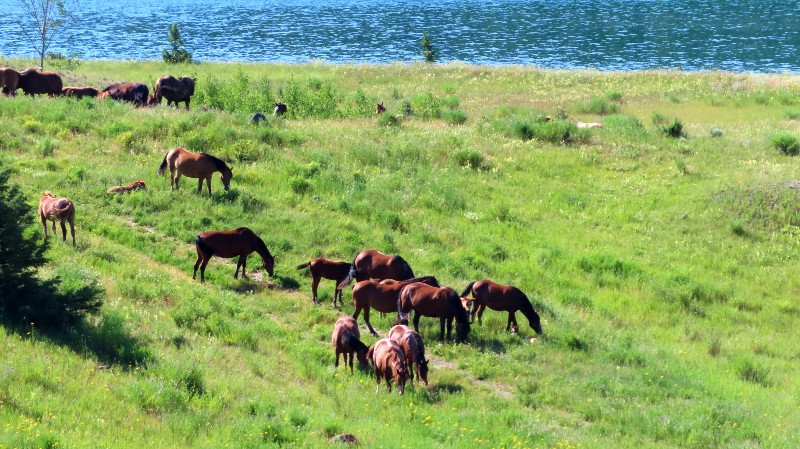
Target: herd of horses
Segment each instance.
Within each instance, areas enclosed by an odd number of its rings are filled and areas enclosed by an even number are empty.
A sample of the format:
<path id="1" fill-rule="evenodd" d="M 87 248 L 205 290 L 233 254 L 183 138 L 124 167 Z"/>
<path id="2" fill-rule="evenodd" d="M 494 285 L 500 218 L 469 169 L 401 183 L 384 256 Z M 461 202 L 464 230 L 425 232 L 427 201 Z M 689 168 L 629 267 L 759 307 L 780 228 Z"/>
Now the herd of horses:
<path id="1" fill-rule="evenodd" d="M 421 316 L 439 318 L 440 324 L 439 340 L 451 337 L 454 320 L 457 344 L 466 341 L 476 315 L 480 325 L 485 308 L 508 313 L 506 331 L 518 331 L 516 312 L 521 312 L 537 335 L 542 333 L 541 320 L 526 295 L 516 287 L 482 279 L 469 283 L 460 294 L 452 288 L 440 285 L 434 276 L 416 277 L 408 262 L 399 255 L 387 255 L 375 250 L 363 250 L 350 262 L 317 258 L 297 266 L 297 270 L 310 268 L 313 303 L 319 303 L 318 289 L 321 279 L 335 280 L 333 307 L 343 305 L 342 293 L 355 279 L 356 283 L 351 290 L 354 307 L 354 315 L 338 318 L 331 337 L 338 367 L 341 354 L 352 371 L 355 356 L 362 365 L 372 364 L 379 389 L 382 378 L 390 391 L 392 379 L 402 395 L 407 380 L 413 380 L 413 373 L 427 385 L 428 362 L 425 356 L 423 339 L 418 330 Z M 194 80 L 186 77 L 178 79 L 167 75 L 157 81 L 154 95 L 150 95 L 146 85 L 139 83 L 123 83 L 112 85 L 99 92 L 92 88 L 62 87 L 61 80 L 56 73 L 28 70 L 18 73 L 10 69 L 0 69 L 0 82 L 6 95 L 13 95 L 19 87 L 28 95 L 38 94 L 107 97 L 131 102 L 140 107 L 167 98 L 168 104 L 183 101 L 188 109 L 190 96 L 194 93 Z M 246 277 L 247 256 L 255 252 L 262 258 L 261 266 L 270 276 L 274 276 L 274 258 L 264 241 L 246 226 L 231 230 L 213 230 L 200 233 L 194 239 L 197 255 L 192 278 L 200 268 L 200 281 L 205 283 L 205 268 L 213 256 L 238 259 L 233 278 Z M 159 176 L 169 169 L 171 190 L 178 189 L 181 176 L 198 179 L 198 193 L 202 194 L 203 180 L 211 196 L 211 176 L 219 171 L 224 189 L 228 191 L 233 174 L 231 168 L 221 159 L 206 153 L 196 153 L 177 147 L 167 152 L 157 170 Z M 55 222 L 60 222 L 64 242 L 66 242 L 66 222 L 70 225 L 73 247 L 75 243 L 74 220 L 76 207 L 68 198 L 58 198 L 45 191 L 39 203 L 39 213 L 47 240 L 47 221 L 52 221 L 52 229 L 56 232 Z M 357 320 L 363 310 L 364 320 L 371 334 L 379 337 L 369 320 L 371 308 L 383 313 L 397 313 L 397 321 L 386 337 L 369 347 L 361 341 Z M 137 180 L 126 186 L 112 186 L 107 193 L 121 193 L 147 189 L 143 180 Z M 286 113 L 286 106 L 276 102 L 275 114 Z M 385 112 L 383 105 L 377 104 L 376 114 Z M 412 311 L 413 329 L 407 326 Z"/>

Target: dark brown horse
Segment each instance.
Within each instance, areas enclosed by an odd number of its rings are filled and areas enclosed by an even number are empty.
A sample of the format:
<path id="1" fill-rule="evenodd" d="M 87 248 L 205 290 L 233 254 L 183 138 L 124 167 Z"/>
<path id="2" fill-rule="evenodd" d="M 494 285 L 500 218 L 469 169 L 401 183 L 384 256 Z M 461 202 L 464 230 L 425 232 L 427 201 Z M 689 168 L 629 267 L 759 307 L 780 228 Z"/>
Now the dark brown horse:
<path id="1" fill-rule="evenodd" d="M 63 84 L 59 75 L 53 72 L 40 72 L 35 69 L 28 69 L 19 73 L 18 88 L 22 89 L 25 94 L 29 95 L 46 94 L 50 96 L 57 96 L 61 94 Z"/>
<path id="2" fill-rule="evenodd" d="M 85 97 L 97 98 L 99 92 L 98 90 L 90 86 L 79 87 L 71 86 L 67 86 L 62 89 L 61 94 L 62 96 L 73 97 L 79 100 Z"/>
<path id="3" fill-rule="evenodd" d="M 274 116 L 278 117 L 284 115 L 288 110 L 287 105 L 284 104 L 280 102 L 276 102 L 275 105 L 274 112 Z"/>
<path id="4" fill-rule="evenodd" d="M 376 115 L 378 115 L 382 114 L 386 112 L 386 108 L 384 107 L 383 103 L 378 103 L 376 106 Z"/>
<path id="5" fill-rule="evenodd" d="M 212 256 L 227 258 L 239 257 L 234 278 L 238 278 L 239 267 L 241 267 L 243 277 L 246 277 L 246 265 L 247 257 L 255 251 L 262 257 L 262 267 L 273 277 L 274 259 L 263 240 L 247 227 L 241 227 L 234 230 L 220 231 L 206 231 L 196 236 L 195 241 L 198 257 L 194 266 L 193 279 L 195 279 L 198 266 L 201 271 L 201 282 L 204 282 L 204 272 L 207 265 Z"/>
<path id="6" fill-rule="evenodd" d="M 359 253 L 354 260 L 347 277 L 338 285 L 342 290 L 354 279 L 361 281 L 369 279 L 392 279 L 401 281 L 414 278 L 413 271 L 407 262 L 400 256 L 390 256 L 382 253 L 376 250 L 366 250 Z"/>
<path id="7" fill-rule="evenodd" d="M 310 271 L 312 275 L 312 285 L 313 301 L 315 304 L 319 302 L 318 297 L 318 286 L 322 278 L 336 281 L 336 287 L 333 300 L 333 306 L 336 307 L 338 298 L 340 306 L 342 303 L 342 291 L 338 285 L 347 277 L 350 267 L 350 263 L 346 262 L 337 262 L 322 258 L 317 258 L 309 262 L 297 266 L 298 270 L 310 267 Z"/>
<path id="8" fill-rule="evenodd" d="M 46 220 L 52 221 L 53 233 L 55 234 L 56 230 L 55 223 L 59 220 L 63 238 L 62 242 L 66 242 L 66 229 L 65 222 L 69 222 L 73 245 L 75 247 L 75 238 L 74 223 L 75 211 L 74 204 L 68 198 L 55 198 L 50 191 L 45 191 L 40 201 L 38 211 L 44 230 L 44 239 L 46 242 L 47 236 L 47 229 Z"/>
<path id="9" fill-rule="evenodd" d="M 221 173 L 221 178 L 225 191 L 229 189 L 230 181 L 232 177 L 232 171 L 225 162 L 214 156 L 204 153 L 194 153 L 180 147 L 176 147 L 168 152 L 165 156 L 156 173 L 160 176 L 169 166 L 171 187 L 173 191 L 178 188 L 180 176 L 183 175 L 192 178 L 198 178 L 198 193 L 202 192 L 203 181 L 206 181 L 208 192 L 211 196 L 211 177 L 213 173 L 217 171 Z"/>
<path id="10" fill-rule="evenodd" d="M 362 366 L 367 364 L 367 353 L 369 349 L 360 339 L 360 334 L 357 323 L 352 317 L 345 316 L 338 319 L 335 325 L 332 335 L 332 343 L 336 356 L 335 367 L 339 367 L 339 358 L 340 354 L 344 354 L 344 362 L 347 366 L 349 356 L 349 364 L 352 374 L 353 370 L 353 365 L 354 353 L 358 358 L 359 362 Z"/>
<path id="11" fill-rule="evenodd" d="M 0 68 L 0 87 L 2 87 L 2 93 L 6 95 L 15 95 L 18 87 L 19 79 L 19 73 L 11 68 Z"/>
<path id="12" fill-rule="evenodd" d="M 188 111 L 189 108 L 190 98 L 194 93 L 195 89 L 195 82 L 193 78 L 187 77 L 176 78 L 170 75 L 164 75 L 156 81 L 154 92 L 154 104 L 161 104 L 162 98 L 166 98 L 168 107 L 171 103 L 175 103 L 176 109 L 179 105 L 179 102 L 184 102 Z"/>
<path id="13" fill-rule="evenodd" d="M 369 280 L 358 282 L 354 287 L 352 291 L 353 302 L 355 307 L 354 318 L 357 319 L 361 311 L 364 310 L 364 319 L 372 335 L 379 336 L 371 325 L 369 320 L 370 314 L 370 309 L 373 308 L 382 313 L 389 313 L 397 310 L 398 301 L 401 290 L 407 285 L 414 282 L 422 282 L 429 285 L 438 286 L 437 280 L 432 275 L 420 278 L 416 278 L 406 281 L 385 280 L 380 282 Z"/>
<path id="14" fill-rule="evenodd" d="M 479 323 L 481 325 L 482 315 L 486 307 L 499 311 L 509 311 L 506 332 L 510 329 L 512 325 L 517 326 L 515 312 L 520 311 L 528 320 L 530 326 L 537 334 L 541 334 L 542 330 L 539 316 L 535 311 L 531 303 L 525 294 L 516 287 L 498 284 L 489 280 L 480 280 L 468 284 L 461 296 L 468 296 L 471 292 L 474 299 L 472 311 L 472 322 L 477 314 Z"/>
<path id="15" fill-rule="evenodd" d="M 456 341 L 461 342 L 466 339 L 470 331 L 469 318 L 456 291 L 449 287 L 434 287 L 421 283 L 412 283 L 404 287 L 400 294 L 400 299 L 398 303 L 398 325 L 403 321 L 407 321 L 407 317 L 411 310 L 415 311 L 413 321 L 415 330 L 419 332 L 418 324 L 421 316 L 436 317 L 440 318 L 440 340 L 444 340 L 445 324 L 447 328 L 447 338 L 451 337 L 453 318 L 456 322 Z"/>
<path id="16" fill-rule="evenodd" d="M 406 325 L 396 325 L 389 331 L 388 338 L 395 340 L 403 349 L 409 374 L 409 379 L 413 382 L 414 365 L 416 369 L 417 378 L 421 380 L 425 385 L 429 385 L 427 377 L 428 371 L 428 362 L 425 357 L 424 350 L 424 345 L 421 335 Z"/>
<path id="17" fill-rule="evenodd" d="M 394 379 L 400 394 L 404 394 L 404 388 L 408 375 L 405 358 L 402 348 L 393 340 L 386 338 L 379 341 L 368 349 L 367 358 L 372 361 L 375 371 L 377 383 L 376 393 L 380 388 L 381 377 L 384 377 L 388 390 L 391 391 L 391 385 L 390 380 Z"/>
<path id="18" fill-rule="evenodd" d="M 110 98 L 115 100 L 133 103 L 135 106 L 140 107 L 147 105 L 149 94 L 149 90 L 146 84 L 140 83 L 125 82 L 123 83 L 116 83 L 108 86 L 100 93 L 104 95 L 98 95 L 98 98 Z"/>

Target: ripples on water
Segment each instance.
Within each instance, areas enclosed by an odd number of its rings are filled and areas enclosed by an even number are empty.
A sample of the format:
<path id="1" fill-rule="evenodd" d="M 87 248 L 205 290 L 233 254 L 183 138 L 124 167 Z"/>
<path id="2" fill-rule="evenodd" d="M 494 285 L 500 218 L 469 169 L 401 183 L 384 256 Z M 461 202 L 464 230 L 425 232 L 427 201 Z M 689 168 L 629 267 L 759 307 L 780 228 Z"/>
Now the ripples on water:
<path id="1" fill-rule="evenodd" d="M 771 72 L 799 70 L 800 62 L 800 1 L 714 0 L 588 0 L 383 1 L 220 0 L 142 0 L 110 6 L 97 0 L 79 0 L 78 22 L 70 27 L 72 35 L 53 45 L 52 51 L 68 54 L 75 52 L 85 59 L 160 59 L 161 50 L 167 47 L 166 30 L 176 20 L 189 49 L 199 61 L 224 61 L 305 62 L 315 58 L 331 62 L 381 62 L 421 60 L 420 40 L 422 31 L 429 31 L 442 61 L 458 60 L 478 64 L 530 64 L 551 68 L 596 68 L 604 70 L 672 69 Z M 0 54 L 30 56 L 34 53 L 19 39 L 17 26 L 7 16 L 0 20 Z M 0 0 L 2 10 L 11 11 L 16 0 Z"/>

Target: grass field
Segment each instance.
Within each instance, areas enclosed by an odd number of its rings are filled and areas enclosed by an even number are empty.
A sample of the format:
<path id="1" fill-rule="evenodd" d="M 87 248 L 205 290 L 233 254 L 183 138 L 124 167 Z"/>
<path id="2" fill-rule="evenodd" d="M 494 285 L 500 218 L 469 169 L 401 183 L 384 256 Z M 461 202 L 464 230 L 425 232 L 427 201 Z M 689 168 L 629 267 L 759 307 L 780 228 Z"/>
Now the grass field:
<path id="1" fill-rule="evenodd" d="M 99 284 L 105 291 L 103 311 L 77 328 L 56 333 L 41 331 L 35 323 L 5 327 L 0 336 L 0 448 L 198 448 L 325 447 L 333 434 L 352 433 L 368 448 L 669 448 L 795 448 L 800 446 L 799 294 L 800 206 L 798 160 L 776 149 L 775 136 L 800 136 L 800 80 L 797 76 L 667 72 L 615 73 L 458 65 L 279 65 L 205 64 L 175 67 L 153 62 L 83 62 L 55 67 L 67 84 L 103 87 L 113 81 L 152 82 L 165 72 L 198 78 L 191 111 L 62 98 L 0 98 L 0 163 L 28 195 L 32 214 L 43 189 L 75 201 L 77 248 L 53 240 L 41 277 L 61 276 L 65 285 Z M 430 385 L 407 388 L 405 396 L 378 390 L 369 371 L 334 370 L 330 336 L 336 316 L 352 313 L 352 305 L 332 309 L 333 281 L 322 281 L 320 307 L 311 303 L 310 276 L 294 267 L 318 256 L 348 261 L 366 247 L 404 256 L 418 275 L 431 274 L 460 292 L 469 281 L 486 278 L 522 288 L 542 317 L 544 335 L 539 339 L 526 324 L 517 336 L 504 332 L 506 315 L 488 310 L 464 345 L 437 341 L 439 323 L 423 317 L 421 330 L 431 362 Z M 207 269 L 205 285 L 191 279 L 196 233 L 248 225 L 264 239 L 276 259 L 275 277 L 233 280 L 234 261 L 214 259 Z M 215 175 L 212 196 L 197 194 L 195 181 L 184 179 L 177 192 L 155 171 L 167 151 L 177 145 L 223 157 L 234 168 L 231 189 L 225 192 Z M 281 99 L 290 107 L 287 116 L 255 127 L 248 120 Z M 106 188 L 142 178 L 149 190 L 111 197 Z M 396 317 L 373 314 L 372 325 L 385 336 Z M 686 137 L 674 139 L 663 132 L 677 121 Z M 576 129 L 575 121 L 604 123 L 600 129 Z M 390 115 L 376 119 L 375 103 L 383 101 Z M 0 60 L 22 70 L 29 61 Z M 365 343 L 375 343 L 361 322 Z M 28 232 L 42 238 L 38 224 Z"/>

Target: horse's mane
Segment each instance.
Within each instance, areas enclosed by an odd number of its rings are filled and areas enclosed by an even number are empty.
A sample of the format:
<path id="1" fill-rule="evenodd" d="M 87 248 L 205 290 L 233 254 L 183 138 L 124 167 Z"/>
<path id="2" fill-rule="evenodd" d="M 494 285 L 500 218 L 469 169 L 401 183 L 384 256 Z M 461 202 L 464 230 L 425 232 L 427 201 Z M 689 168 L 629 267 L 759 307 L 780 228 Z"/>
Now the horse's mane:
<path id="1" fill-rule="evenodd" d="M 54 197 L 54 195 L 49 191 L 44 191 L 43 194 L 42 198 L 50 197 Z"/>
<path id="2" fill-rule="evenodd" d="M 457 323 L 469 327 L 469 317 L 466 311 L 463 307 L 458 293 L 453 290 L 453 294 L 448 295 L 448 302 L 454 314 Z"/>
<path id="3" fill-rule="evenodd" d="M 263 240 L 259 236 L 254 233 L 253 234 L 254 238 L 255 236 L 257 250 L 259 254 L 264 253 L 271 257 L 273 257 L 272 256 L 268 248 Z M 237 228 L 237 230 L 241 229 L 245 229 L 250 230 L 247 228 Z"/>
<path id="4" fill-rule="evenodd" d="M 226 170 L 230 170 L 226 163 L 222 160 L 214 156 L 207 153 L 202 152 L 201 154 L 209 158 L 218 170 L 222 171 Z"/>
<path id="5" fill-rule="evenodd" d="M 344 331 L 342 338 L 342 343 L 347 347 L 358 352 L 365 352 L 369 350 L 369 347 L 362 342 L 349 331 Z"/>

